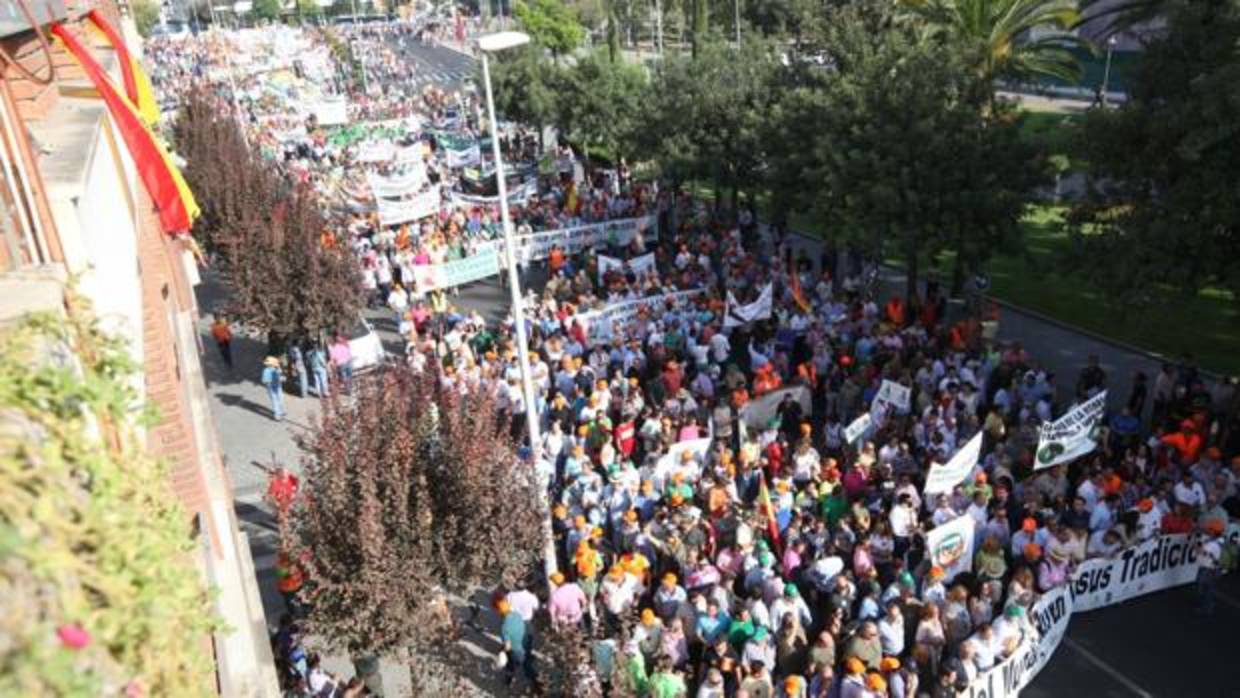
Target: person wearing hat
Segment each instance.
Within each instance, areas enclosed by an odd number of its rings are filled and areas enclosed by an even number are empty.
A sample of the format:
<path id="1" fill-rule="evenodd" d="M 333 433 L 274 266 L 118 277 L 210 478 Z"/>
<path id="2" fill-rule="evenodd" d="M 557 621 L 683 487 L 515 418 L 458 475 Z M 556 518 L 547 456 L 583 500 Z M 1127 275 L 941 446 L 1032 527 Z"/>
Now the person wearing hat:
<path id="1" fill-rule="evenodd" d="M 844 662 L 843 668 L 844 674 L 839 693 L 840 698 L 866 698 L 866 667 L 864 663 L 855 657 L 848 657 Z"/>
<path id="2" fill-rule="evenodd" d="M 663 623 L 652 608 L 645 608 L 640 612 L 639 621 L 633 632 L 633 637 L 638 643 L 641 650 L 648 658 L 658 655 L 662 645 Z"/>
<path id="3" fill-rule="evenodd" d="M 664 574 L 654 596 L 653 603 L 658 616 L 666 621 L 677 615 L 687 598 L 686 590 L 680 585 L 676 574 L 670 572 Z"/>
<path id="4" fill-rule="evenodd" d="M 527 624 L 519 612 L 513 609 L 506 597 L 496 603 L 496 610 L 501 619 L 500 638 L 503 644 L 503 649 L 507 656 L 505 685 L 510 686 L 519 668 L 532 685 L 536 677 L 527 647 Z"/>
<path id="5" fill-rule="evenodd" d="M 264 367 L 261 374 L 261 381 L 267 391 L 271 404 L 272 418 L 277 421 L 283 421 L 285 414 L 283 399 L 283 375 L 279 359 L 274 356 L 267 356 L 264 360 Z"/>
<path id="6" fill-rule="evenodd" d="M 775 669 L 776 652 L 770 632 L 766 626 L 758 625 L 752 635 L 745 643 L 741 655 L 741 659 L 744 665 L 751 667 L 755 664 L 761 664 L 767 671 Z"/>
<path id="7" fill-rule="evenodd" d="M 640 591 L 640 583 L 634 575 L 628 573 L 621 565 L 617 564 L 611 568 L 601 584 L 601 594 L 608 626 L 614 628 L 619 626 L 621 618 L 629 612 L 635 602 Z"/>
<path id="8" fill-rule="evenodd" d="M 1203 538 L 1197 541 L 1198 572 L 1196 581 L 1197 599 L 1197 612 L 1204 615 L 1213 615 L 1216 603 L 1215 599 L 1217 582 L 1222 573 L 1224 524 L 1216 519 L 1210 519 L 1203 527 Z"/>
<path id="9" fill-rule="evenodd" d="M 548 610 L 553 626 L 559 629 L 578 627 L 584 615 L 588 599 L 581 587 L 575 581 L 567 581 L 562 573 L 557 572 L 552 575 L 551 580 L 553 587 L 548 602 Z"/>
<path id="10" fill-rule="evenodd" d="M 802 676 L 795 674 L 790 674 L 785 676 L 783 680 L 778 687 L 776 698 L 806 698 L 808 687 L 806 680 Z"/>

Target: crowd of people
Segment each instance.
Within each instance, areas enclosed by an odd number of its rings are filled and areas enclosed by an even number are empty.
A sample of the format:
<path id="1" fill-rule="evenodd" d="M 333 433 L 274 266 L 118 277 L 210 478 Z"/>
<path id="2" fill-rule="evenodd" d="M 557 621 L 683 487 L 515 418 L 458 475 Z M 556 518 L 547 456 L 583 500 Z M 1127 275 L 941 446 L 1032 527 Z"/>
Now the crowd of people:
<path id="1" fill-rule="evenodd" d="M 543 435 L 522 454 L 547 477 L 558 570 L 549 583 L 495 593 L 507 682 L 544 685 L 551 674 L 575 672 L 576 695 L 820 698 L 953 697 L 1032 638 L 1029 610 L 1040 595 L 1068 583 L 1077 565 L 1164 533 L 1201 533 L 1201 612 L 1213 612 L 1213 580 L 1237 558 L 1222 534 L 1240 510 L 1240 429 L 1235 381 L 1209 385 L 1191 365 L 1169 365 L 1154 379 L 1113 377 L 1094 356 L 1070 387 L 1018 343 L 995 343 L 973 318 L 952 318 L 933 284 L 915 298 L 877 298 L 855 257 L 811 259 L 747 212 L 718 211 L 614 171 L 543 177 L 536 198 L 512 210 L 523 233 L 650 213 L 657 221 L 647 230 L 582 251 L 554 247 L 544 263 L 547 280 L 527 292 L 534 406 L 523 392 L 512 321 L 489 325 L 478 313 L 453 307 L 450 295 L 418 293 L 413 266 L 462 258 L 499 231 L 497 205 L 445 203 L 439 214 L 410 225 L 382 226 L 370 210 L 337 206 L 352 186 L 320 186 L 325 206 L 342 211 L 374 303 L 391 306 L 407 339 L 412 370 L 437 371 L 448 384 L 479 385 L 494 392 L 516 439 L 525 439 L 526 410 L 536 409 Z M 1105 389 L 1110 405 L 1091 452 L 1068 463 L 1040 469 L 1035 457 L 1041 425 Z M 280 143 L 282 164 L 319 186 L 368 171 L 317 128 Z M 950 578 L 927 550 L 926 533 L 961 516 L 975 521 L 971 570 Z M 461 132 L 476 139 L 469 99 L 386 90 L 409 110 L 384 113 L 436 125 L 457 109 Z M 925 494 L 926 474 L 981 433 L 981 454 L 966 476 L 946 493 Z M 412 128 L 398 147 L 426 142 L 431 183 L 449 188 L 462 173 L 439 158 L 433 139 Z M 210 52 L 190 42 L 154 54 L 170 57 L 169 76 L 199 75 Z M 397 53 L 372 46 L 375 80 L 400 83 L 408 78 Z M 552 638 L 577 641 L 576 667 L 540 663 L 535 655 Z M 906 408 L 877 398 L 885 380 L 912 391 Z M 732 310 L 770 294 L 770 308 L 738 319 Z M 633 313 L 599 313 L 618 301 L 653 298 Z M 365 29 L 351 41 L 390 42 L 388 31 Z M 598 274 L 599 254 L 622 260 L 621 268 Z M 866 413 L 871 423 L 850 441 L 847 428 Z M 626 263 L 649 253 L 655 261 L 639 273 Z M 257 102 L 246 102 L 251 124 L 264 123 Z M 298 674 L 315 675 L 304 660 Z"/>

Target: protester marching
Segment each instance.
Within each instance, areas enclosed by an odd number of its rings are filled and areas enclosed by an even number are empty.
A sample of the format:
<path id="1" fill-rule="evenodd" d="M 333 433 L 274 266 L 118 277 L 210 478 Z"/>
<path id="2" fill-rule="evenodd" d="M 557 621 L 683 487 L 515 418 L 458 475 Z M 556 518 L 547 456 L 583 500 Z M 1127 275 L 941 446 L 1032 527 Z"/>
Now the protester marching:
<path id="1" fill-rule="evenodd" d="M 859 257 L 810 259 L 780 230 L 635 178 L 623 164 L 596 170 L 566 147 L 540 154 L 537 136 L 521 124 L 501 123 L 515 231 L 515 262 L 529 270 L 525 304 L 535 405 L 526 404 L 512 318 L 496 323 L 454 304 L 453 289 L 498 273 L 505 263 L 494 171 L 476 94 L 413 88 L 417 73 L 400 53 L 418 32 L 398 21 L 340 33 L 267 28 L 151 42 L 152 76 L 166 98 L 185 80 L 206 86 L 259 150 L 291 179 L 313 186 L 337 231 L 355 254 L 371 306 L 388 308 L 405 341 L 407 370 L 435 376 L 445 387 L 494 393 L 516 441 L 526 440 L 526 411 L 536 411 L 542 443 L 524 445 L 522 466 L 537 469 L 546 485 L 556 557 L 549 583 L 493 590 L 501 671 L 511 691 L 544 689 L 556 673 L 576 676 L 575 695 L 820 698 L 1013 697 L 1044 666 L 1065 633 L 1070 616 L 1178 585 L 1197 584 L 1200 614 L 1213 613 L 1217 577 L 1236 566 L 1240 508 L 1240 428 L 1230 411 L 1236 385 L 1209 386 L 1194 370 L 1169 366 L 1147 389 L 1144 377 L 1127 390 L 1093 358 L 1070 387 L 1016 343 L 998 344 L 977 317 L 954 318 L 933 285 L 918 297 L 879 297 Z M 292 615 L 281 626 L 275 645 L 301 695 L 360 695 L 364 687 L 331 678 L 302 647 Z M 319 395 L 335 388 L 325 366 L 349 367 L 348 347 L 311 347 L 292 361 L 304 396 L 311 377 Z M 370 88 L 354 85 L 329 46 L 342 40 L 356 47 Z M 568 638 L 579 644 L 575 668 L 540 660 L 541 647 Z M 271 357 L 261 375 L 277 403 L 282 359 Z M 298 611 L 296 566 L 288 563 L 280 579 Z M 228 327 L 211 330 L 231 366 Z"/>

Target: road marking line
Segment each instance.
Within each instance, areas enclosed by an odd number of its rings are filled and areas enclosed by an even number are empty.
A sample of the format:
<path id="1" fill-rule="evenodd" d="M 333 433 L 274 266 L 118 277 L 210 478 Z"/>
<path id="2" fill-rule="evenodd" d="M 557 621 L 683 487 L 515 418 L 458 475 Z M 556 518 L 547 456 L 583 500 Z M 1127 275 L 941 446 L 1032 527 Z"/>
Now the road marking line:
<path id="1" fill-rule="evenodd" d="M 1089 662 L 1136 695 L 1145 698 L 1153 698 L 1153 694 L 1143 689 L 1120 671 L 1097 656 L 1072 639 L 1065 637 L 1062 642 L 1071 649 L 1078 653 Z"/>

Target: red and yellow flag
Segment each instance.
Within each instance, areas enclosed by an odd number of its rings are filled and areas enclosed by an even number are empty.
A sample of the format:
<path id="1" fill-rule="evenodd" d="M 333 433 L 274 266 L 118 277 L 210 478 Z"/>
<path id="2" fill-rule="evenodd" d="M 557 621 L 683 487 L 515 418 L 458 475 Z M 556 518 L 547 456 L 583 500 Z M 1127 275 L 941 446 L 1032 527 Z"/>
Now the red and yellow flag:
<path id="1" fill-rule="evenodd" d="M 92 54 L 62 24 L 54 23 L 51 27 L 52 34 L 59 39 L 81 67 L 105 102 L 134 161 L 139 175 L 156 206 L 163 231 L 168 234 L 188 231 L 200 211 L 189 188 L 162 145 L 142 120 L 132 102 L 118 92 Z"/>
<path id="2" fill-rule="evenodd" d="M 798 271 L 794 260 L 790 259 L 788 264 L 789 284 L 793 299 L 804 312 L 808 312 L 812 309 L 804 294 L 801 285 Z"/>
<path id="3" fill-rule="evenodd" d="M 126 44 L 114 27 L 96 10 L 92 9 L 86 16 L 99 32 L 103 34 L 116 52 L 121 70 L 126 95 L 131 103 L 136 106 L 139 114 L 148 125 L 152 127 L 158 123 L 160 115 L 150 80 L 135 57 L 130 53 Z"/>
<path id="4" fill-rule="evenodd" d="M 766 520 L 768 533 L 777 552 L 782 555 L 782 547 L 779 528 L 774 509 L 770 498 L 765 476 L 765 474 L 759 469 L 759 491 L 758 498 L 759 506 Z"/>

